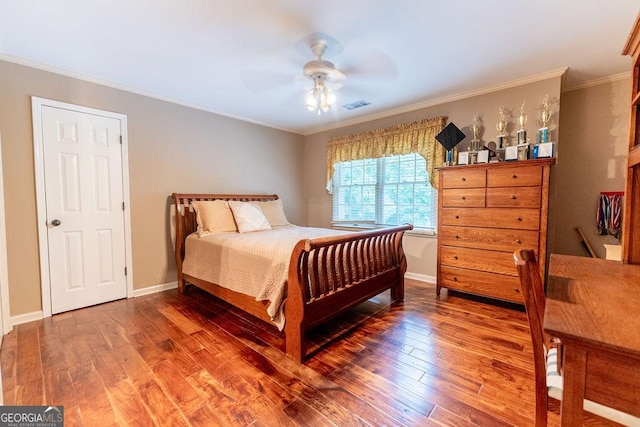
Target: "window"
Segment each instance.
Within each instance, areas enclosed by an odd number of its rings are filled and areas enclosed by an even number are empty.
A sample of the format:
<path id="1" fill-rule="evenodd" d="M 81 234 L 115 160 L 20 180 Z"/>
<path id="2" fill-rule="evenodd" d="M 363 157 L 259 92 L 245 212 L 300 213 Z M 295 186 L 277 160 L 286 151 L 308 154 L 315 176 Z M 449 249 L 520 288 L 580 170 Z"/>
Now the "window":
<path id="1" fill-rule="evenodd" d="M 333 224 L 366 225 L 394 225 L 410 223 L 415 227 L 435 230 L 437 214 L 437 192 L 429 185 L 424 158 L 416 153 L 392 156 L 375 159 L 353 160 L 336 164 L 332 181 L 333 197 Z"/>

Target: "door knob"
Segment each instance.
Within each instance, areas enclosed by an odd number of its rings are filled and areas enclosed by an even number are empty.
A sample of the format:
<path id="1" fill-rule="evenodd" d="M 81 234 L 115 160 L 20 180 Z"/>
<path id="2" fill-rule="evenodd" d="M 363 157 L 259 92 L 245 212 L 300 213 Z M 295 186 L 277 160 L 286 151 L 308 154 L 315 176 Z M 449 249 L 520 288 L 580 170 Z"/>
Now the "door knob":
<path id="1" fill-rule="evenodd" d="M 56 227 L 60 225 L 61 225 L 61 221 L 59 219 L 55 219 L 50 222 L 50 224 L 55 227 Z"/>

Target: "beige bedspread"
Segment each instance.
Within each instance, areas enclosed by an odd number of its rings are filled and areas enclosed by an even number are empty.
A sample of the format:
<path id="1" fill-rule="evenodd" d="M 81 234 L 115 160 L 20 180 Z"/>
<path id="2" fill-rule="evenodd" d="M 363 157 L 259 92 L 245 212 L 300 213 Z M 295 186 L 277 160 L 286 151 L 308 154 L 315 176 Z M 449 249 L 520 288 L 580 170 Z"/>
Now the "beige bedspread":
<path id="1" fill-rule="evenodd" d="M 266 300 L 270 302 L 266 311 L 280 331 L 284 328 L 284 304 L 287 277 L 290 257 L 295 244 L 302 239 L 348 234 L 348 232 L 319 228 L 302 227 L 291 225 L 268 230 L 245 233 L 219 233 L 201 237 L 194 233 L 186 238 L 185 257 L 183 264 L 183 273 L 253 297 L 260 301 Z"/>

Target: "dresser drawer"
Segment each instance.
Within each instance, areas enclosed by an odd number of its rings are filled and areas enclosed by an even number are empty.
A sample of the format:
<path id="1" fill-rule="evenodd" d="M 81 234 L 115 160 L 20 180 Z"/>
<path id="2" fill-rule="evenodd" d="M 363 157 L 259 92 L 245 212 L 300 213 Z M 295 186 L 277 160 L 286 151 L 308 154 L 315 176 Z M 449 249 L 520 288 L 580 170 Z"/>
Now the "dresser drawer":
<path id="1" fill-rule="evenodd" d="M 441 249 L 440 259 L 441 265 L 463 268 L 515 276 L 517 276 L 517 272 L 514 261 L 513 252 L 506 252 L 450 246 L 442 246 Z"/>
<path id="2" fill-rule="evenodd" d="M 523 299 L 521 295 L 520 284 L 518 277 L 504 275 L 486 272 L 482 272 L 460 268 L 441 266 L 438 286 L 460 291 L 519 303 L 523 303 Z"/>
<path id="3" fill-rule="evenodd" d="M 520 249 L 532 249 L 537 250 L 539 246 L 539 233 L 536 231 L 512 229 L 496 229 L 472 227 L 442 226 L 438 238 L 440 245 L 474 248 L 501 251 L 512 253 Z"/>
<path id="4" fill-rule="evenodd" d="M 445 189 L 441 191 L 442 206 L 447 207 L 485 207 L 485 188 L 470 188 L 464 189 Z"/>
<path id="5" fill-rule="evenodd" d="M 486 207 L 511 207 L 534 208 L 541 208 L 541 187 L 496 187 L 486 189 Z"/>
<path id="6" fill-rule="evenodd" d="M 441 168 L 441 188 L 462 188 L 485 187 L 486 183 L 486 171 L 483 169 L 471 169 L 459 168 L 461 169 L 443 170 Z"/>
<path id="7" fill-rule="evenodd" d="M 469 226 L 484 227 L 538 230 L 540 221 L 540 209 L 504 208 L 442 208 L 440 222 L 444 225 Z"/>
<path id="8" fill-rule="evenodd" d="M 540 186 L 542 182 L 542 166 L 536 165 L 535 166 L 517 167 L 503 167 L 487 170 L 487 187 L 520 186 Z"/>

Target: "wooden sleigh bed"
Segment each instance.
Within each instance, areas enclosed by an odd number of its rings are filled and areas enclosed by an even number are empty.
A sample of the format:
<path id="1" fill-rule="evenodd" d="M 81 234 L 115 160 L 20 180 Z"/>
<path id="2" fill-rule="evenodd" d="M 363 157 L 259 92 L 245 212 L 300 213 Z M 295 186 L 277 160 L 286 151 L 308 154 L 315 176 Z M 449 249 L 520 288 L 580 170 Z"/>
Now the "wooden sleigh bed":
<path id="1" fill-rule="evenodd" d="M 405 231 L 413 228 L 410 224 L 336 236 L 301 240 L 295 245 L 290 258 L 286 287 L 286 300 L 284 306 L 286 354 L 299 363 L 303 362 L 305 355 L 305 332 L 382 292 L 390 290 L 392 299 L 402 301 L 404 297 L 404 274 L 406 270 L 406 260 L 402 246 L 402 238 Z M 185 243 L 187 236 L 197 230 L 195 214 L 191 208 L 191 202 L 219 200 L 253 202 L 277 200 L 278 195 L 173 194 L 176 212 L 176 237 L 175 252 L 179 293 L 184 293 L 186 283 L 194 285 L 256 317 L 271 323 L 266 307 L 269 301 L 258 301 L 252 297 L 183 273 L 183 263 L 185 255 Z"/>

